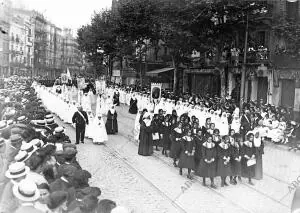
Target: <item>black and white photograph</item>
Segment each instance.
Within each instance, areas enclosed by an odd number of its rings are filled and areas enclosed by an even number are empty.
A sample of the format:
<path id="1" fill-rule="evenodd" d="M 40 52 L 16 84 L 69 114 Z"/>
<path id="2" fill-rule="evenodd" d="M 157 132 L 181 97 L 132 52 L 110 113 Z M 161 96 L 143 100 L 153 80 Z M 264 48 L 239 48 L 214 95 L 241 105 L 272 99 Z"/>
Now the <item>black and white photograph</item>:
<path id="1" fill-rule="evenodd" d="M 28 0 L 0 0 L 0 213 L 300 213 L 300 0 Z"/>

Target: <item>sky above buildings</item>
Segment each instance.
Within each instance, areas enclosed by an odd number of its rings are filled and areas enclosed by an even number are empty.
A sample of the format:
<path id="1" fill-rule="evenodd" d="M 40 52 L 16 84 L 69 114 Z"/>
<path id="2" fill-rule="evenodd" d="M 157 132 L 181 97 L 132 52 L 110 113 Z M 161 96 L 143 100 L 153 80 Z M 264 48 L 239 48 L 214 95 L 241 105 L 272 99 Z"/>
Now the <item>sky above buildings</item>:
<path id="1" fill-rule="evenodd" d="M 91 17 L 94 13 L 94 11 L 100 11 L 103 9 L 111 7 L 111 0 L 12 0 L 16 6 L 20 7 L 24 7 L 27 9 L 34 9 L 44 14 L 46 18 L 56 25 L 60 27 L 67 27 L 71 28 L 75 31 L 83 25 L 90 23 Z"/>

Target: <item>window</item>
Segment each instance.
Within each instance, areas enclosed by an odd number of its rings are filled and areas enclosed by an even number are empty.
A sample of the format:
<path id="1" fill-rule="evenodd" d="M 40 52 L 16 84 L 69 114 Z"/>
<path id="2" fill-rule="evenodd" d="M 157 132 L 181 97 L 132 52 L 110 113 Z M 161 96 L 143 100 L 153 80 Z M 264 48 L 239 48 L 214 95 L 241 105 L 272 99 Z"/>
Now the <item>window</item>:
<path id="1" fill-rule="evenodd" d="M 265 31 L 261 31 L 257 33 L 257 37 L 259 44 L 259 45 L 266 46 L 266 32 Z"/>
<path id="2" fill-rule="evenodd" d="M 292 19 L 297 20 L 298 18 L 299 4 L 299 0 L 287 0 L 286 3 L 286 15 L 288 19 Z"/>

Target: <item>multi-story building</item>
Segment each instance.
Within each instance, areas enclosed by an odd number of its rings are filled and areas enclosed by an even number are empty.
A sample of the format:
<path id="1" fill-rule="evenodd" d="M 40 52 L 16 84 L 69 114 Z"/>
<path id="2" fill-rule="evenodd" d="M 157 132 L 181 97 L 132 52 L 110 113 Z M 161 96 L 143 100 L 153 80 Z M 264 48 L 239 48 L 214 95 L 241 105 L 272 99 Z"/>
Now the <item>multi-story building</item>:
<path id="1" fill-rule="evenodd" d="M 62 34 L 63 34 L 62 39 L 63 40 L 62 45 L 62 65 L 64 70 L 69 69 L 72 75 L 73 74 L 79 74 L 82 66 L 82 54 L 78 48 L 78 44 L 75 37 L 73 36 L 72 31 L 72 30 L 68 28 L 64 28 Z"/>
<path id="2" fill-rule="evenodd" d="M 10 23 L 12 11 L 12 2 L 9 0 L 3 0 L 1 1 L 0 2 L 0 77 L 5 76 L 6 78 L 9 74 L 9 47 Z"/>
<path id="3" fill-rule="evenodd" d="M 47 30 L 46 32 L 47 21 L 42 14 L 38 13 L 39 12 L 34 12 L 34 18 L 33 20 L 35 28 L 34 33 L 34 75 L 37 76 L 45 76 L 46 62 L 46 57 L 47 50 L 46 52 L 47 46 Z"/>
<path id="4" fill-rule="evenodd" d="M 31 11 L 20 9 L 14 9 L 14 14 L 17 14 L 24 22 L 23 21 L 23 26 L 25 37 L 24 44 L 25 46 L 23 52 L 23 61 L 24 69 L 19 71 L 21 71 L 20 75 L 21 74 L 28 76 L 33 76 L 34 70 L 34 32 L 35 26 L 33 21 L 34 19 L 34 13 Z"/>

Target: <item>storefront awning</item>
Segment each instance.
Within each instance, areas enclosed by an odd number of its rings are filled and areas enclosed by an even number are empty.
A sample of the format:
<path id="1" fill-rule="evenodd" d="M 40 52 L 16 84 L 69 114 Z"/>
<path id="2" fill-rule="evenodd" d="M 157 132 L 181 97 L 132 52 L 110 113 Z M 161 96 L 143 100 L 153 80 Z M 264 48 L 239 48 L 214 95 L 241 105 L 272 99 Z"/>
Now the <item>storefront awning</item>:
<path id="1" fill-rule="evenodd" d="M 159 75 L 157 74 L 161 73 L 166 72 L 174 70 L 174 68 L 168 67 L 169 68 L 164 68 L 151 71 L 147 72 L 146 73 L 147 76 Z"/>

